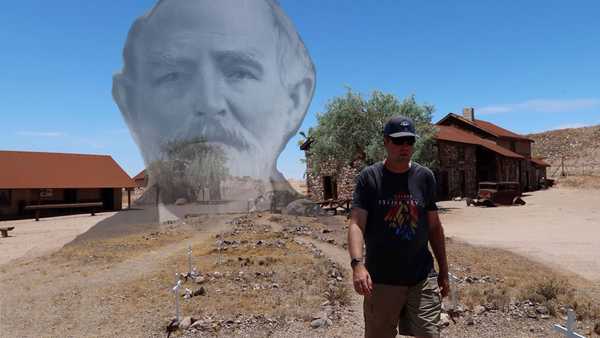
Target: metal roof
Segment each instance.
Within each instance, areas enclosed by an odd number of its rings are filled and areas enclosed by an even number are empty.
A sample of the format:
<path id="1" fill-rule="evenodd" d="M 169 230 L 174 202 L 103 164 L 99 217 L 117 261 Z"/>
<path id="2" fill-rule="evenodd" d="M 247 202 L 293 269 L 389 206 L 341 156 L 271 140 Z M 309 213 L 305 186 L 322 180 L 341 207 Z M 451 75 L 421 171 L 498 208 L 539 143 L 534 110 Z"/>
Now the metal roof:
<path id="1" fill-rule="evenodd" d="M 146 169 L 143 169 L 142 171 L 137 174 L 137 175 L 132 178 L 134 181 L 137 180 L 142 180 L 146 179 Z"/>
<path id="2" fill-rule="evenodd" d="M 480 137 L 472 133 L 468 132 L 456 127 L 444 125 L 436 125 L 437 130 L 436 139 L 441 140 L 462 143 L 477 145 L 482 146 L 494 152 L 506 157 L 525 159 L 522 155 L 518 154 L 498 145 L 494 142 Z"/>
<path id="3" fill-rule="evenodd" d="M 508 138 L 521 140 L 526 141 L 534 142 L 534 140 L 519 134 L 517 134 L 487 121 L 477 119 L 473 120 L 466 119 L 466 118 L 457 114 L 450 113 L 437 122 L 438 125 L 448 123 L 447 119 L 454 118 L 471 125 L 485 132 L 493 135 L 500 138 Z"/>
<path id="4" fill-rule="evenodd" d="M 11 151 L 0 151 L 0 189 L 71 188 L 134 188 L 135 184 L 123 169 L 109 155 L 97 155 L 62 153 Z"/>

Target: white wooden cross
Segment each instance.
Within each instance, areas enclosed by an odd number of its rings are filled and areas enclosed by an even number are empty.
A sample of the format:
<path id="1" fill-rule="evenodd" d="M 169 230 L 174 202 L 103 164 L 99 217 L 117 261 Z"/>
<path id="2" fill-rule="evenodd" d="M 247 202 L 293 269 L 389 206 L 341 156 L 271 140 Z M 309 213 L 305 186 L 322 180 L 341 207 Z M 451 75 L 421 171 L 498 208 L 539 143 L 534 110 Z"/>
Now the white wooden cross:
<path id="1" fill-rule="evenodd" d="M 460 280 L 459 278 L 448 272 L 449 280 L 451 282 L 450 289 L 450 295 L 452 306 L 451 310 L 456 312 L 458 305 L 457 289 L 456 285 Z"/>
<path id="2" fill-rule="evenodd" d="M 567 314 L 567 323 L 566 327 L 563 326 L 558 324 L 554 324 L 554 327 L 553 325 L 555 331 L 563 334 L 568 338 L 586 338 L 586 337 L 575 332 L 574 331 L 575 317 L 575 313 L 572 309 L 568 309 Z"/>
<path id="3" fill-rule="evenodd" d="M 177 323 L 180 319 L 179 294 L 179 291 L 182 286 L 182 282 L 179 278 L 178 273 L 177 276 L 177 280 L 176 284 L 172 289 L 175 295 L 176 316 Z"/>
<path id="4" fill-rule="evenodd" d="M 191 277 L 192 277 L 192 247 L 190 243 L 188 250 L 188 276 Z"/>
<path id="5" fill-rule="evenodd" d="M 219 238 L 216 242 L 218 251 L 217 260 L 217 265 L 219 265 L 221 264 L 222 254 L 222 249 L 223 241 L 221 236 L 219 236 Z"/>

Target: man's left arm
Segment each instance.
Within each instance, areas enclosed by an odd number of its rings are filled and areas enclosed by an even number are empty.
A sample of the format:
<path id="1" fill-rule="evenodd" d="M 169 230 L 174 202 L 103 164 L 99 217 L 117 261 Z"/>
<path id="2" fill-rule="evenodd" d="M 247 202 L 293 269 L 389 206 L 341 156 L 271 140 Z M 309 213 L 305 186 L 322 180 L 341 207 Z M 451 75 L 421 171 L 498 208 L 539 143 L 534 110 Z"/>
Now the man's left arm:
<path id="1" fill-rule="evenodd" d="M 438 263 L 439 271 L 438 280 L 438 284 L 441 290 L 442 297 L 448 296 L 449 290 L 448 267 L 446 253 L 444 231 L 437 210 L 430 210 L 427 215 L 428 215 L 429 230 L 428 237 L 435 257 Z"/>

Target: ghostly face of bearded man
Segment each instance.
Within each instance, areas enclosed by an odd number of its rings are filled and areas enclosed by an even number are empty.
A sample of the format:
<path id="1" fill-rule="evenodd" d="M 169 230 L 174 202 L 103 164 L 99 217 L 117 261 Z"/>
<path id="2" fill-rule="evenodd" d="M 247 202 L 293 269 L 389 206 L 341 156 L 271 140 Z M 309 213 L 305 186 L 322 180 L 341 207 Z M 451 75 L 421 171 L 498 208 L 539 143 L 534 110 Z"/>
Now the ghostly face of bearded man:
<path id="1" fill-rule="evenodd" d="M 148 166 L 154 161 L 163 158 L 164 145 L 169 142 L 202 140 L 223 150 L 228 171 L 232 176 L 249 176 L 267 180 L 276 170 L 276 161 L 283 148 L 297 130 L 305 115 L 314 92 L 315 82 L 314 67 L 305 47 L 290 21 L 274 0 L 160 0 L 149 13 L 137 19 L 130 30 L 124 50 L 124 68 L 113 77 L 113 96 Z"/>

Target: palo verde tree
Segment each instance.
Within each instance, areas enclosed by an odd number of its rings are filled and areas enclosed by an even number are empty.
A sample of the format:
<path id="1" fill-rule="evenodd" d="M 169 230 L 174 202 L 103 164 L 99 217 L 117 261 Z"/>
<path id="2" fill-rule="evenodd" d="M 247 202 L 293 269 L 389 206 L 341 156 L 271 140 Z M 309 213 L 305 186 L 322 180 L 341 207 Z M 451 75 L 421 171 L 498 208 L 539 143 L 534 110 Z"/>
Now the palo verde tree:
<path id="1" fill-rule="evenodd" d="M 431 122 L 434 106 L 426 104 L 417 104 L 414 95 L 409 96 L 401 102 L 396 96 L 375 90 L 367 100 L 359 94 L 349 89 L 346 95 L 334 98 L 326 105 L 326 112 L 317 114 L 317 126 L 308 130 L 308 136 L 313 142 L 310 147 L 310 154 L 312 161 L 312 172 L 318 175 L 320 164 L 333 162 L 339 167 L 349 164 L 359 155 L 365 160 L 366 164 L 371 164 L 381 160 L 385 157 L 385 150 L 383 146 L 383 128 L 388 119 L 397 115 L 401 115 L 411 118 L 415 123 L 419 137 L 415 146 L 413 160 L 423 165 L 433 168 L 437 167 L 434 140 L 435 129 Z"/>

